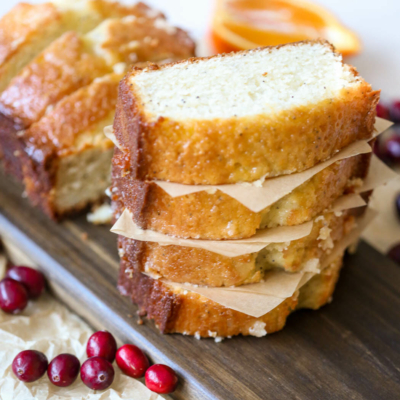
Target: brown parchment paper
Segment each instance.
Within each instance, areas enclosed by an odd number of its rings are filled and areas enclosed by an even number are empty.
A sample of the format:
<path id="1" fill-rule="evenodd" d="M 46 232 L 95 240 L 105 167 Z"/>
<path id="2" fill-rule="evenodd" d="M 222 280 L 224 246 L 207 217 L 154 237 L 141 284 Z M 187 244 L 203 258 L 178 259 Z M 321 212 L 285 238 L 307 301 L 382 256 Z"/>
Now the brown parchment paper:
<path id="1" fill-rule="evenodd" d="M 124 375 L 114 363 L 115 379 L 110 388 L 104 391 L 93 391 L 86 387 L 79 378 L 70 387 L 60 388 L 51 384 L 46 375 L 37 381 L 32 383 L 26 384 L 18 380 L 12 372 L 11 365 L 14 358 L 20 351 L 31 349 L 43 352 L 47 357 L 49 361 L 57 355 L 63 353 L 70 353 L 76 355 L 82 363 L 86 360 L 86 343 L 93 332 L 91 328 L 48 293 L 44 293 L 39 300 L 31 301 L 26 309 L 19 315 L 11 315 L 0 312 L 0 399 L 5 400 L 135 400 L 163 400 L 163 398 L 147 389 L 143 382 Z M 34 267 L 34 263 L 30 260 L 9 240 L 4 240 L 4 245 L 13 262 Z M 4 255 L 0 254 L 0 277 L 4 277 L 6 264 Z"/>
<path id="2" fill-rule="evenodd" d="M 379 210 L 379 217 L 372 221 L 372 222 L 363 233 L 362 238 L 379 251 L 385 254 L 389 251 L 391 247 L 400 243 L 400 219 L 397 212 L 395 202 L 396 197 L 400 195 L 400 168 L 399 173 L 393 181 L 376 189 L 371 197 L 370 204 L 374 209 Z"/>
<path id="3" fill-rule="evenodd" d="M 122 147 L 119 144 L 114 133 L 113 126 L 111 125 L 106 127 L 105 127 L 103 131 L 105 136 L 112 142 L 113 142 L 114 146 L 123 151 Z"/>
<path id="4" fill-rule="evenodd" d="M 126 209 L 112 228 L 111 232 L 133 239 L 141 241 L 156 242 L 162 245 L 175 245 L 205 249 L 229 257 L 234 257 L 259 251 L 271 243 L 280 243 L 300 239 L 310 234 L 313 225 L 313 221 L 292 227 L 286 226 L 261 230 L 250 238 L 235 240 L 218 240 L 220 241 L 206 240 L 182 239 L 153 231 L 140 229 L 133 221 L 133 217 L 130 211 Z"/>
<path id="5" fill-rule="evenodd" d="M 284 226 L 259 230 L 254 236 L 245 239 L 229 240 L 207 240 L 183 239 L 150 230 L 143 230 L 134 222 L 132 213 L 126 209 L 111 229 L 111 232 L 133 239 L 141 241 L 155 242 L 161 245 L 176 245 L 188 247 L 200 248 L 229 257 L 235 257 L 246 254 L 254 253 L 261 250 L 271 243 L 282 243 L 289 242 L 300 239 L 310 234 L 313 224 L 313 220 L 297 226 Z M 339 199 L 333 204 L 334 211 L 340 211 L 365 205 L 365 203 L 359 195 L 349 195 Z"/>
<path id="6" fill-rule="evenodd" d="M 377 188 L 388 183 L 393 180 L 397 179 L 399 175 L 394 171 L 390 168 L 375 155 L 372 155 L 370 167 L 368 174 L 363 183 L 356 191 L 357 193 L 361 193 L 369 191 Z"/>

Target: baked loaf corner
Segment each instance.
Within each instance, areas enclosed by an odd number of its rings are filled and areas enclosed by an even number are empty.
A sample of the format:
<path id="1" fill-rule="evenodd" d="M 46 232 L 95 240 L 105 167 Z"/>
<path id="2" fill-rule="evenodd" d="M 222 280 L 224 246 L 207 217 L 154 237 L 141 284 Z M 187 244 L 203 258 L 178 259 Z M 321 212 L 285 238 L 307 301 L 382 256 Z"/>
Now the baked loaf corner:
<path id="1" fill-rule="evenodd" d="M 87 0 L 83 1 L 59 1 L 36 6 L 17 6 L 11 13 L 0 20 L 0 27 L 4 25 L 4 38 L 0 36 L 0 57 L 3 44 L 11 37 L 25 45 L 16 49 L 15 57 L 29 51 L 30 58 L 17 65 L 13 57 L 4 55 L 0 69 L 11 63 L 14 74 L 0 95 L 0 141 L 0 152 L 7 171 L 24 181 L 28 195 L 32 201 L 53 218 L 59 218 L 80 211 L 89 205 L 103 200 L 105 190 L 110 184 L 111 159 L 114 146 L 103 134 L 104 127 L 112 124 L 114 116 L 119 82 L 129 64 L 146 65 L 150 62 L 167 62 L 193 56 L 195 47 L 194 43 L 184 31 L 169 25 L 162 14 L 141 3 L 129 6 L 105 0 Z M 48 17 L 43 11 L 53 12 L 54 35 L 49 37 L 38 23 Z M 31 26 L 25 26 L 20 17 L 29 11 L 34 21 Z M 21 32 L 18 24 L 10 31 L 13 20 L 20 20 Z M 39 44 L 35 48 L 32 41 Z"/>

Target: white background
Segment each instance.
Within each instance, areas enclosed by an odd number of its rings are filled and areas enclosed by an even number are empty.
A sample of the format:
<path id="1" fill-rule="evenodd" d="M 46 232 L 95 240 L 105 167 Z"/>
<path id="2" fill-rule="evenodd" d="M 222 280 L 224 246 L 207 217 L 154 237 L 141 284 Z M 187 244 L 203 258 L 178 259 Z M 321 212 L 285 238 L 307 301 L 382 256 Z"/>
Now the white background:
<path id="1" fill-rule="evenodd" d="M 351 28 L 361 37 L 363 44 L 363 51 L 361 55 L 349 60 L 360 71 L 361 75 L 377 89 L 382 89 L 383 98 L 400 98 L 400 0 L 315 0 L 320 4 L 325 6 L 336 14 L 343 23 Z M 203 37 L 209 29 L 213 5 L 215 0 L 142 0 L 160 9 L 168 16 L 171 22 L 190 31 L 196 39 Z M 18 0 L 0 0 L 0 14 L 2 15 L 18 2 Z M 39 0 L 24 0 L 28 2 L 42 2 Z M 135 2 L 135 0 L 125 0 L 125 2 Z"/>

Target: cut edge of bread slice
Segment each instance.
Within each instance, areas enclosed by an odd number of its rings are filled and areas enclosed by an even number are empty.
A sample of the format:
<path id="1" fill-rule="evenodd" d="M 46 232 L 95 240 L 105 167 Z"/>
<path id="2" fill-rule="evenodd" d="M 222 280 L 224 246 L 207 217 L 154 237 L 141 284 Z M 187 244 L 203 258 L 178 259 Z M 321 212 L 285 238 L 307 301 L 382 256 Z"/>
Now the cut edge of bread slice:
<path id="1" fill-rule="evenodd" d="M 194 58 L 176 63 L 133 70 L 122 80 L 114 129 L 118 142 L 130 159 L 129 171 L 133 177 L 143 180 L 161 180 L 187 184 L 206 184 L 213 185 L 255 181 L 265 176 L 272 177 L 305 170 L 330 157 L 338 150 L 357 140 L 372 138 L 376 104 L 379 99 L 379 91 L 372 91 L 371 86 L 358 75 L 353 67 L 345 65 L 327 42 L 309 41 L 214 56 L 210 58 Z M 219 114 L 219 110 L 227 110 L 230 114 Z M 287 68 L 278 68 L 285 61 Z M 300 98 L 297 102 L 288 101 L 292 98 Z M 180 112 L 168 112 L 173 107 Z M 280 97 L 279 102 L 274 102 L 274 97 Z M 341 74 L 353 79 L 344 79 Z"/>

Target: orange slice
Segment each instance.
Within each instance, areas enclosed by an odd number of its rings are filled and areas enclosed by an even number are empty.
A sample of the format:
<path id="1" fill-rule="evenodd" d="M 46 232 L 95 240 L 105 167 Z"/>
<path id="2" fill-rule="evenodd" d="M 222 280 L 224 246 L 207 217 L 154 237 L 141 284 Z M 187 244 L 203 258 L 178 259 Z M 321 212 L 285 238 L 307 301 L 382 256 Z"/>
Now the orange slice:
<path id="1" fill-rule="evenodd" d="M 275 45 L 304 40 L 324 38 L 331 42 L 339 52 L 346 56 L 357 54 L 361 48 L 360 41 L 354 33 L 345 27 L 327 10 L 311 2 L 300 0 L 217 0 L 217 8 L 212 27 L 212 38 L 217 52 L 227 52 L 253 48 L 261 46 Z"/>

